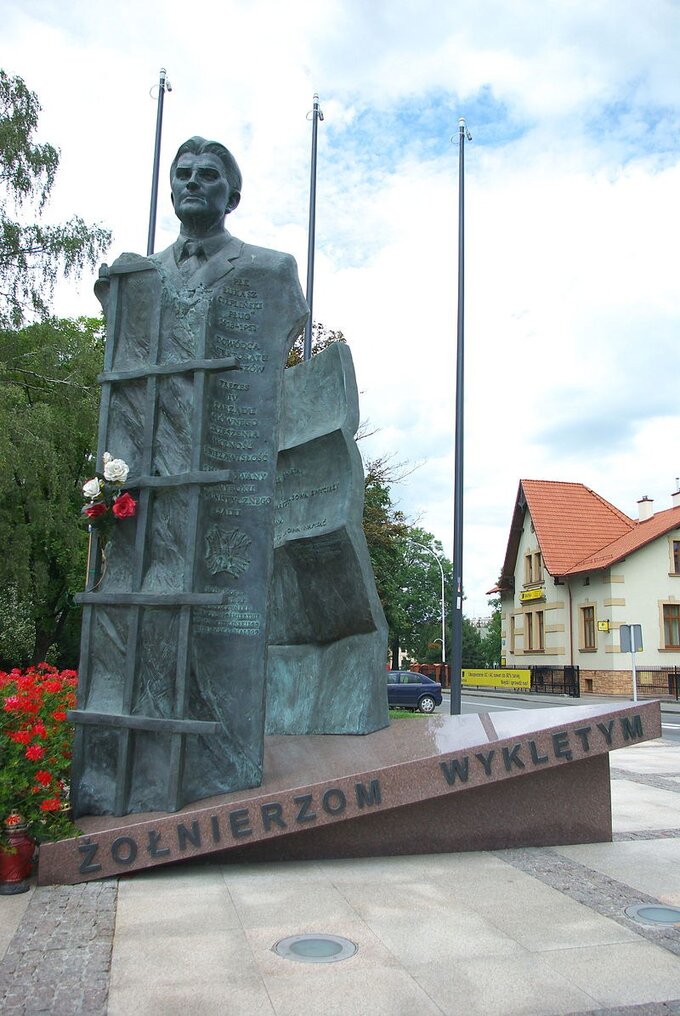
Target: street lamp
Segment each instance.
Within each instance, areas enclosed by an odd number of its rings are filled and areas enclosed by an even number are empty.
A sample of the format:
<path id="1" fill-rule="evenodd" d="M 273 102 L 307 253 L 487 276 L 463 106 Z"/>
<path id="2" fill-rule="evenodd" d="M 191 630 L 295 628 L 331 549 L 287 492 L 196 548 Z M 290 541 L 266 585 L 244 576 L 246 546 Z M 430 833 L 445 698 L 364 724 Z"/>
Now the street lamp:
<path id="1" fill-rule="evenodd" d="M 411 544 L 429 552 L 436 559 L 441 575 L 441 617 L 442 635 L 441 639 L 442 645 L 442 664 L 446 664 L 445 622 L 445 581 L 443 568 L 440 559 L 430 547 L 419 543 L 413 540 L 408 539 Z"/>

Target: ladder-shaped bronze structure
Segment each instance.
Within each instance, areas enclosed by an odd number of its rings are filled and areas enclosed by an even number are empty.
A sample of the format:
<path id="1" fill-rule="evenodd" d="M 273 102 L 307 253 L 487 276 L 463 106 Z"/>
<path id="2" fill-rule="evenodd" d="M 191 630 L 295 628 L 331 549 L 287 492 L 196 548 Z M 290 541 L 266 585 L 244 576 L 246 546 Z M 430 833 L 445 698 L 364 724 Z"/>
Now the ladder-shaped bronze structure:
<path id="1" fill-rule="evenodd" d="M 68 714 L 77 727 L 74 751 L 74 773 L 82 772 L 87 750 L 86 728 L 98 727 L 116 731 L 115 795 L 110 810 L 117 815 L 127 814 L 136 731 L 171 735 L 164 809 L 171 813 L 183 807 L 182 783 L 187 735 L 213 736 L 218 732 L 219 722 L 188 717 L 192 610 L 226 603 L 226 592 L 195 592 L 200 498 L 203 485 L 233 483 L 233 469 L 207 470 L 201 467 L 206 419 L 206 378 L 212 373 L 239 370 L 236 357 L 206 357 L 207 314 L 203 314 L 203 326 L 196 336 L 195 357 L 179 360 L 161 358 L 162 283 L 154 263 L 139 257 L 105 269 L 110 286 L 104 371 L 98 379 L 102 386 L 97 467 L 102 472 L 104 451 L 109 451 L 113 391 L 130 383 L 145 382 L 143 433 L 138 455 L 124 488 L 138 492 L 131 588 L 125 591 L 99 589 L 102 580 L 101 551 L 96 533 L 91 534 L 90 562 L 85 591 L 76 598 L 84 606 L 78 708 Z M 142 611 L 149 608 L 171 608 L 179 612 L 174 679 L 173 717 L 141 715 L 133 711 Z M 185 487 L 188 492 L 188 511 L 185 523 L 187 536 L 181 590 L 174 592 L 143 591 L 149 548 L 154 494 L 172 487 Z M 98 609 L 108 607 L 127 607 L 128 619 L 121 706 L 117 713 L 88 707 L 91 675 L 93 627 Z M 187 472 L 165 475 L 154 475 L 154 445 L 158 421 L 160 383 L 173 375 L 190 375 L 193 383 L 193 407 L 191 413 L 191 463 Z M 156 297 L 147 321 L 149 331 L 146 363 L 120 370 L 116 366 L 121 324 L 121 285 L 134 274 L 155 271 Z M 78 799 L 82 796 L 76 779 L 72 792 L 75 815 L 83 814 L 87 804 Z"/>

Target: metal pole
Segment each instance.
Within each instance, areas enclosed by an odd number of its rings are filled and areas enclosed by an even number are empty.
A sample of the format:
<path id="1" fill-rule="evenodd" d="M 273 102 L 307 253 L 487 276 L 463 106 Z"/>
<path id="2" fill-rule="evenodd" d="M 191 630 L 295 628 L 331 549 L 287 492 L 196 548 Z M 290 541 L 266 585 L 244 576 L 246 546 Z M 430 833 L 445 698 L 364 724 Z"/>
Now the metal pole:
<path id="1" fill-rule="evenodd" d="M 312 124 L 311 171 L 310 186 L 309 217 L 306 299 L 309 309 L 309 315 L 305 329 L 303 352 L 303 359 L 306 361 L 310 359 L 312 354 L 312 324 L 315 242 L 316 193 L 317 137 L 319 121 L 324 119 L 323 114 L 319 106 L 319 95 L 314 92 L 313 101 L 313 108 L 311 112 Z"/>
<path id="2" fill-rule="evenodd" d="M 445 621 L 445 581 L 443 568 L 440 559 L 431 548 L 417 542 L 409 539 L 411 544 L 427 551 L 434 557 L 438 564 L 441 576 L 441 603 L 442 655 L 442 663 L 446 664 L 446 647 L 445 632 L 446 628 Z"/>
<path id="3" fill-rule="evenodd" d="M 637 703 L 638 699 L 637 692 L 637 677 L 635 655 L 635 649 L 631 653 L 632 681 L 632 688 L 633 694 L 632 701 Z"/>
<path id="4" fill-rule="evenodd" d="M 464 405 L 463 395 L 464 391 L 464 150 L 465 140 L 472 140 L 463 117 L 459 121 L 459 198 L 458 221 L 458 300 L 455 413 L 454 468 L 453 598 L 451 644 L 451 684 L 450 711 L 452 715 L 460 715 L 462 706 L 461 697 L 463 595 L 463 511 Z"/>
<path id="5" fill-rule="evenodd" d="M 166 77 L 166 69 L 161 67 L 160 72 L 156 127 L 150 210 L 149 226 L 147 244 L 147 256 L 154 254 L 158 189 L 160 156 L 163 110 L 163 105 L 165 90 L 171 91 L 172 87 Z"/>

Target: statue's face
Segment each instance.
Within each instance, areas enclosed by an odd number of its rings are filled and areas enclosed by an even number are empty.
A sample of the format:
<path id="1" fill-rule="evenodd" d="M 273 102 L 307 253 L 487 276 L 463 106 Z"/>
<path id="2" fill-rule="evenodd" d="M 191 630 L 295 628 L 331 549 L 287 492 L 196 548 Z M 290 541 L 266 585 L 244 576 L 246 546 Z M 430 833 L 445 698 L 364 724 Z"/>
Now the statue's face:
<path id="1" fill-rule="evenodd" d="M 193 226 L 208 229 L 222 220 L 230 207 L 230 185 L 219 157 L 207 152 L 199 155 L 188 153 L 182 154 L 174 170 L 171 182 L 172 196 L 175 212 L 180 220 Z"/>

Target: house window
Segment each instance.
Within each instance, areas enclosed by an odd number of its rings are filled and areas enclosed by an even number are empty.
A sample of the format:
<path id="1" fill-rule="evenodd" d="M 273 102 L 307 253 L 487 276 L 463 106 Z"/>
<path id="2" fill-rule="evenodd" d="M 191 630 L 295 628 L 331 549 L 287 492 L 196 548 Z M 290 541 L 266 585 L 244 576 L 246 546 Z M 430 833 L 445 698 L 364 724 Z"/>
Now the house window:
<path id="1" fill-rule="evenodd" d="M 543 578 L 542 558 L 540 552 L 538 552 L 533 554 L 533 582 L 541 582 Z"/>
<path id="2" fill-rule="evenodd" d="M 588 650 L 593 650 L 596 648 L 595 635 L 595 610 L 594 606 L 581 607 L 582 617 L 582 648 Z"/>
<path id="3" fill-rule="evenodd" d="M 680 649 L 680 604 L 663 604 L 664 635 L 664 640 L 665 648 Z"/>
<path id="4" fill-rule="evenodd" d="M 680 575 L 680 540 L 673 539 L 671 542 L 671 550 L 672 574 Z"/>
<path id="5" fill-rule="evenodd" d="M 533 616 L 531 612 L 527 612 L 524 616 L 524 651 L 529 652 L 533 650 Z"/>
<path id="6" fill-rule="evenodd" d="M 543 570 L 541 552 L 532 552 L 525 555 L 525 585 L 530 585 L 540 583 L 543 579 Z"/>
<path id="7" fill-rule="evenodd" d="M 513 654 L 515 653 L 516 628 L 516 619 L 514 615 L 511 615 L 510 620 L 510 653 Z"/>
<path id="8" fill-rule="evenodd" d="M 536 648 L 539 652 L 544 650 L 544 611 L 536 611 L 535 615 L 536 623 Z"/>

